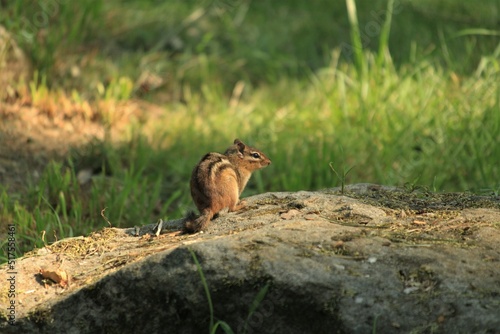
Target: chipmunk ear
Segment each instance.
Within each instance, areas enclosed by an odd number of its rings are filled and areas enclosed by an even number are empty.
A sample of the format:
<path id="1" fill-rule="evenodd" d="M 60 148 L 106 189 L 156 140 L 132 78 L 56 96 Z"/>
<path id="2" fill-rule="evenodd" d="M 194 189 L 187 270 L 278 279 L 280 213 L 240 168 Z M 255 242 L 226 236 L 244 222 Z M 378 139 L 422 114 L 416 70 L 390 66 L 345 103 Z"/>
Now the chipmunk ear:
<path id="1" fill-rule="evenodd" d="M 235 139 L 234 141 L 234 145 L 236 145 L 238 149 L 241 153 L 243 153 L 246 146 L 243 142 L 238 139 Z"/>
<path id="2" fill-rule="evenodd" d="M 244 155 L 243 154 L 246 146 L 243 142 L 238 139 L 235 139 L 234 141 L 234 145 L 238 148 L 236 149 L 240 152 L 238 152 L 238 156 L 241 158 L 243 158 Z"/>

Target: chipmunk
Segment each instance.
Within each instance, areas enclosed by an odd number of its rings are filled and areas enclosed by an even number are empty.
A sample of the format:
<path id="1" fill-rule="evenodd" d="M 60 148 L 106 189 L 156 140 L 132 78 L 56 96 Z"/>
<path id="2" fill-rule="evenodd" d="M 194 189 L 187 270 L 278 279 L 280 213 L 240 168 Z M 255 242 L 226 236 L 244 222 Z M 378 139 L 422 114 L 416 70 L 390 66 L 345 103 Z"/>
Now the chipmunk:
<path id="1" fill-rule="evenodd" d="M 191 194 L 194 202 L 200 213 L 199 217 L 195 219 L 188 217 L 185 222 L 184 231 L 188 233 L 192 233 L 197 232 L 206 228 L 210 220 L 220 211 L 225 208 L 229 208 L 230 212 L 239 210 L 245 207 L 245 201 L 239 201 L 239 198 L 251 176 L 252 172 L 265 167 L 271 164 L 271 160 L 260 151 L 252 147 L 246 145 L 238 139 L 234 139 L 234 144 L 227 149 L 224 154 L 216 153 L 209 153 L 205 155 L 195 167 L 192 173 L 190 184 Z"/>

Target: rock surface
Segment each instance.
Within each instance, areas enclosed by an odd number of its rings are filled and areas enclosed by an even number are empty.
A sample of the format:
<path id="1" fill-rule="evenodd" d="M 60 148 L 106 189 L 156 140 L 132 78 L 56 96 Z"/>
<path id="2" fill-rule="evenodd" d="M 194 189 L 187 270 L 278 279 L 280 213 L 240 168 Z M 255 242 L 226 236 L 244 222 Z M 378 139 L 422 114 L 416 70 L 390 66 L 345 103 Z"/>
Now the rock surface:
<path id="1" fill-rule="evenodd" d="M 182 220 L 165 222 L 163 234 L 155 236 L 151 225 L 135 229 L 106 229 L 91 236 L 64 240 L 18 260 L 16 264 L 16 318 L 14 326 L 7 324 L 8 313 L 3 313 L 0 333 L 198 333 L 208 331 L 211 313 L 200 275 L 189 250 L 194 251 L 206 279 L 212 302 L 215 320 L 223 320 L 237 333 L 425 333 L 500 333 L 500 198 L 496 196 L 483 197 L 467 194 L 431 194 L 373 185 L 354 185 L 347 188 L 344 195 L 337 188 L 319 192 L 269 193 L 248 198 L 249 209 L 242 212 L 221 214 L 204 234 L 180 235 L 177 231 Z M 73 277 L 68 288 L 62 288 L 55 284 L 46 286 L 37 272 L 39 267 L 64 270 Z M 248 318 L 252 303 L 258 294 L 263 297 L 254 313 Z M 9 300 L 3 291 L 0 300 L 1 313 L 6 311 Z M 8 267 L 2 267 L 0 278 L 5 283 Z"/>

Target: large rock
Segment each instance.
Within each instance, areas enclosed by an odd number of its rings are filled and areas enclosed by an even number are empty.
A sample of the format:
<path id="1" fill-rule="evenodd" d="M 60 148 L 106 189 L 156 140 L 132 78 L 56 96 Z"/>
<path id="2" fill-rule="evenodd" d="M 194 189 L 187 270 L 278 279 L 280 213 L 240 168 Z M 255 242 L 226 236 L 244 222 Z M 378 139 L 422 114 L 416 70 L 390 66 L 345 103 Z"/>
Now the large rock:
<path id="1" fill-rule="evenodd" d="M 180 235 L 174 231 L 180 221 L 166 222 L 167 230 L 159 237 L 152 235 L 152 226 L 125 230 L 107 229 L 88 237 L 64 240 L 18 262 L 16 325 L 10 327 L 5 320 L 0 326 L 0 331 L 10 333 L 197 333 L 208 332 L 211 314 L 200 276 L 189 249 L 194 251 L 204 273 L 213 305 L 215 319 L 227 322 L 235 332 L 260 333 L 428 333 L 498 333 L 500 328 L 500 201 L 498 197 L 481 197 L 465 194 L 426 194 L 370 185 L 357 185 L 347 188 L 349 197 L 332 190 L 319 192 L 273 193 L 259 195 L 248 199 L 250 207 L 246 212 L 223 214 L 213 222 L 207 232 L 195 235 Z M 73 279 L 68 289 L 55 286 L 44 287 L 35 276 L 38 266 L 57 267 L 73 275 Z M 270 287 L 252 316 L 247 319 L 253 301 L 268 283 Z M 6 298 L 1 297 L 1 309 L 6 310 Z M 0 279 L 5 282 L 5 270 L 1 270 Z"/>

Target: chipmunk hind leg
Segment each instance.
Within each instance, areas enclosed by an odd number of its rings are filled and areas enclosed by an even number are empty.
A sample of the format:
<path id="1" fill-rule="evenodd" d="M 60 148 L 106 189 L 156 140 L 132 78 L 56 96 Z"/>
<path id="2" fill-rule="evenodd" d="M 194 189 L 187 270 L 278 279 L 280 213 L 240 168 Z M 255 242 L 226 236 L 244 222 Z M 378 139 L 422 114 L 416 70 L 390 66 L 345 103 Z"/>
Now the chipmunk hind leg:
<path id="1" fill-rule="evenodd" d="M 236 174 L 232 174 L 220 183 L 219 192 L 220 204 L 218 208 L 218 212 L 219 211 L 225 208 L 228 208 L 230 212 L 236 211 L 242 208 L 245 205 L 240 205 L 239 197 L 240 193 L 238 181 Z"/>
<path id="2" fill-rule="evenodd" d="M 246 206 L 246 202 L 244 200 L 240 200 L 239 198 L 240 192 L 238 191 L 233 191 L 235 192 L 231 194 L 231 200 L 229 205 L 228 206 L 230 212 L 238 211 Z"/>

